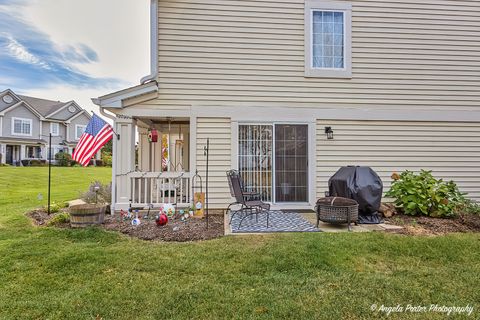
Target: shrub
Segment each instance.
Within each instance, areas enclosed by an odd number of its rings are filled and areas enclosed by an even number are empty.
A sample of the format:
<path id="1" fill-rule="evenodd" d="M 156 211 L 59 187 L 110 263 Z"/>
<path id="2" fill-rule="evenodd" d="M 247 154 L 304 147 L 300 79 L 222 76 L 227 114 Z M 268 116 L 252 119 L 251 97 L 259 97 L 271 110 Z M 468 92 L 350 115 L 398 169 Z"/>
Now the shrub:
<path id="1" fill-rule="evenodd" d="M 88 203 L 95 203 L 96 199 L 96 195 L 98 197 L 97 199 L 98 203 L 111 203 L 111 183 L 107 184 L 103 184 L 98 181 L 96 181 L 92 183 L 91 184 L 88 191 L 80 195 L 81 199 Z M 98 188 L 98 190 L 96 193 L 96 188 Z"/>
<path id="2" fill-rule="evenodd" d="M 112 154 L 109 152 L 102 152 L 102 153 L 101 157 L 104 164 L 104 166 L 112 167 Z"/>
<path id="3" fill-rule="evenodd" d="M 30 160 L 21 160 L 22 167 L 23 165 L 25 167 L 30 165 Z"/>
<path id="4" fill-rule="evenodd" d="M 99 159 L 95 161 L 95 165 L 98 167 L 102 167 L 104 165 L 102 160 Z"/>
<path id="5" fill-rule="evenodd" d="M 60 152 L 56 154 L 55 155 L 55 159 L 58 166 L 60 166 L 65 167 L 70 165 L 71 157 L 71 155 L 65 152 Z"/>
<path id="6" fill-rule="evenodd" d="M 61 204 L 55 203 L 56 202 L 51 202 L 50 207 L 50 213 L 55 213 L 59 212 L 62 207 L 65 207 Z M 48 205 L 47 203 L 44 207 L 44 211 L 47 212 L 48 210 Z"/>
<path id="7" fill-rule="evenodd" d="M 50 226 L 55 226 L 70 222 L 70 215 L 66 212 L 62 212 L 54 215 L 54 217 L 48 221 L 47 225 Z"/>
<path id="8" fill-rule="evenodd" d="M 459 212 L 467 214 L 473 214 L 480 215 L 480 203 L 478 203 L 469 199 L 465 199 L 465 201 L 457 206 L 456 211 Z"/>
<path id="9" fill-rule="evenodd" d="M 418 175 L 408 170 L 399 175 L 397 174 L 392 175 L 393 181 L 390 189 L 386 194 L 387 197 L 395 198 L 395 204 L 404 211 L 405 214 L 412 215 L 423 215 L 435 217 L 453 217 L 456 213 L 456 209 L 466 201 L 463 193 L 460 192 L 456 184 L 452 181 L 446 182 L 441 179 L 435 179 L 430 171 L 422 170 Z"/>

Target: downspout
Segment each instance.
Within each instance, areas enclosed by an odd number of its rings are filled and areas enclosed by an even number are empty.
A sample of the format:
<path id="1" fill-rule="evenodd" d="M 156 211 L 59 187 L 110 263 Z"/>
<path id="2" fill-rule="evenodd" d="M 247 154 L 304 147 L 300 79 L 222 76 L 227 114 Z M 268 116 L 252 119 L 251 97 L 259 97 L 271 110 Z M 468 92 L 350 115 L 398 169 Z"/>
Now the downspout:
<path id="1" fill-rule="evenodd" d="M 116 156 L 117 152 L 117 140 L 114 136 L 112 139 L 112 174 L 111 195 L 111 214 L 112 216 L 115 212 L 116 194 L 116 162 L 113 158 L 114 153 Z M 111 119 L 113 122 L 113 126 L 116 133 L 117 128 L 115 126 L 115 122 L 116 118 L 110 114 L 106 113 L 102 107 L 99 107 L 100 113 L 107 118 Z"/>
<path id="2" fill-rule="evenodd" d="M 140 80 L 141 84 L 144 84 L 151 81 L 156 81 L 158 76 L 158 38 L 159 34 L 158 29 L 158 0 L 151 0 L 150 11 L 150 56 L 151 62 L 150 64 L 151 68 L 150 75 L 144 77 Z"/>

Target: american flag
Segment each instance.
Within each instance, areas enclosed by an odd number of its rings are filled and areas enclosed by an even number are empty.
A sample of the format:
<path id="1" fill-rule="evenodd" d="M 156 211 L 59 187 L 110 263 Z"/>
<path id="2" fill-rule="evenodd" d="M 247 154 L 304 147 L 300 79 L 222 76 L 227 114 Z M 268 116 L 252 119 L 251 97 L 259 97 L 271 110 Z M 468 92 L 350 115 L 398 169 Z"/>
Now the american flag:
<path id="1" fill-rule="evenodd" d="M 112 127 L 97 115 L 93 114 L 92 118 L 88 124 L 77 145 L 73 153 L 72 158 L 77 162 L 84 166 L 88 166 L 89 162 L 93 155 L 105 145 L 113 136 L 113 132 Z"/>

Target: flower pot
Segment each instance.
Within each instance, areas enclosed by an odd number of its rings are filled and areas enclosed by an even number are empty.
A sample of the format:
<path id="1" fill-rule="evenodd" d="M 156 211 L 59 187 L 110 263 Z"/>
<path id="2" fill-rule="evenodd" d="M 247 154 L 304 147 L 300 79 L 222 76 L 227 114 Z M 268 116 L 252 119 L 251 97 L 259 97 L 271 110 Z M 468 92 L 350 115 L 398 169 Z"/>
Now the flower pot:
<path id="1" fill-rule="evenodd" d="M 105 205 L 93 204 L 83 204 L 81 205 L 77 205 L 69 207 L 70 218 L 70 222 L 71 226 L 75 228 L 101 224 L 104 222 L 104 219 L 106 207 Z"/>

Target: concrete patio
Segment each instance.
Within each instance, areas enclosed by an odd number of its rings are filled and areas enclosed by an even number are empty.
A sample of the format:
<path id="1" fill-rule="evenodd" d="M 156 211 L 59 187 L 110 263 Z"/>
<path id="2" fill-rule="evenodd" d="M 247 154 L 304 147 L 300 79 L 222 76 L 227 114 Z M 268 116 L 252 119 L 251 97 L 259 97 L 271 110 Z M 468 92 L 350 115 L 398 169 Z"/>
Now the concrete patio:
<path id="1" fill-rule="evenodd" d="M 351 224 L 351 232 L 371 232 L 375 231 L 380 232 L 395 230 L 399 230 L 403 229 L 403 227 L 390 224 L 386 223 L 378 224 L 366 225 L 368 224 L 357 225 Z M 338 233 L 339 232 L 349 232 L 347 224 L 337 225 L 321 222 L 319 224 L 319 231 L 322 232 Z M 229 224 L 231 216 L 232 215 L 228 214 L 225 219 L 225 235 L 239 235 L 260 234 L 264 234 L 269 233 L 264 231 L 260 232 L 232 232 L 231 224 Z M 307 221 L 314 226 L 316 225 L 316 213 L 312 211 L 307 212 L 297 212 Z"/>

